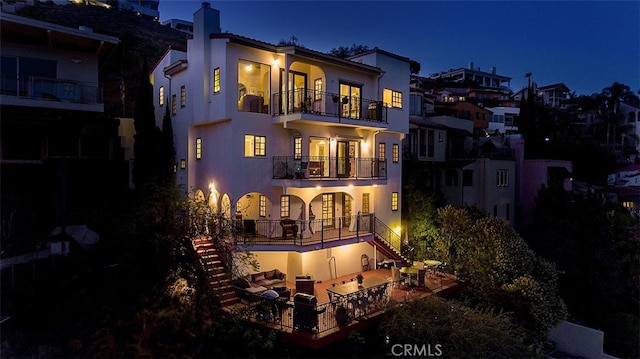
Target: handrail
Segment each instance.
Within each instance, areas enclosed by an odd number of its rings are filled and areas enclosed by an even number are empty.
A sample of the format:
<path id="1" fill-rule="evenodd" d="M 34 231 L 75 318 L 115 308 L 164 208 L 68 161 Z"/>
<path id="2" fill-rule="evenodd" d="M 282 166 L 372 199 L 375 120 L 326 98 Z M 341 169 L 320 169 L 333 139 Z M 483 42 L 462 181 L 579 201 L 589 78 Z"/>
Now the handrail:
<path id="1" fill-rule="evenodd" d="M 357 157 L 353 158 L 345 157 L 313 156 L 272 156 L 272 179 L 337 179 L 341 178 L 360 179 L 387 179 L 386 160 L 374 157 Z"/>
<path id="2" fill-rule="evenodd" d="M 390 228 L 382 221 L 379 218 L 375 217 L 375 227 L 374 231 L 378 238 L 401 257 L 403 260 L 408 261 L 407 257 L 404 255 L 403 250 L 401 237 Z"/>
<path id="3" fill-rule="evenodd" d="M 15 96 L 23 98 L 43 99 L 45 100 L 76 103 L 91 104 L 102 104 L 103 102 L 101 85 L 97 83 L 86 82 L 68 79 L 63 79 L 27 76 L 21 76 L 18 78 L 12 77 L 2 74 L 0 77 L 0 93 L 4 95 Z"/>
<path id="4" fill-rule="evenodd" d="M 286 93 L 276 93 L 272 95 L 273 102 L 272 107 L 274 116 L 296 113 L 306 113 L 321 116 L 326 116 L 337 117 L 340 119 L 349 119 L 381 123 L 386 125 L 387 121 L 387 107 L 382 101 L 378 100 L 367 99 L 357 96 L 342 96 L 339 94 L 312 90 L 297 89 L 290 90 Z"/>

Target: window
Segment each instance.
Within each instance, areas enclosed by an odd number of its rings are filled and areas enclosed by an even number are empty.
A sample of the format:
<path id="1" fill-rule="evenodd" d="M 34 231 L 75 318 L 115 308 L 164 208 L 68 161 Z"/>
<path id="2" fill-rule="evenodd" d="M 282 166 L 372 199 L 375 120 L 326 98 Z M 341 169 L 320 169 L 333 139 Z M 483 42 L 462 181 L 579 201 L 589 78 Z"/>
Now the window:
<path id="1" fill-rule="evenodd" d="M 443 132 L 439 131 L 438 134 L 438 142 L 443 142 Z"/>
<path id="2" fill-rule="evenodd" d="M 362 196 L 362 214 L 369 214 L 370 212 L 370 194 L 368 193 L 363 193 Z"/>
<path id="3" fill-rule="evenodd" d="M 333 227 L 334 223 L 335 210 L 334 207 L 335 198 L 335 194 L 332 193 L 328 194 L 322 194 L 322 211 L 323 227 Z"/>
<path id="4" fill-rule="evenodd" d="M 398 192 L 392 192 L 391 205 L 391 210 L 393 211 L 397 211 L 398 209 Z"/>
<path id="5" fill-rule="evenodd" d="M 320 78 L 314 80 L 314 100 L 322 100 L 322 79 Z"/>
<path id="6" fill-rule="evenodd" d="M 180 89 L 180 103 L 181 107 L 185 107 L 186 103 L 186 88 L 184 84 Z"/>
<path id="7" fill-rule="evenodd" d="M 453 169 L 447 169 L 445 172 L 445 185 L 448 186 L 457 186 L 458 184 L 458 174 L 457 170 Z"/>
<path id="8" fill-rule="evenodd" d="M 302 158 L 302 137 L 295 137 L 294 140 L 294 159 L 298 160 Z"/>
<path id="9" fill-rule="evenodd" d="M 245 135 L 245 157 L 262 157 L 266 156 L 266 136 Z"/>
<path id="10" fill-rule="evenodd" d="M 509 171 L 506 169 L 498 169 L 497 172 L 496 183 L 497 187 L 508 187 L 509 185 Z"/>
<path id="11" fill-rule="evenodd" d="M 164 86 L 160 86 L 159 89 L 159 106 L 164 106 L 164 95 L 165 97 L 164 90 Z"/>
<path id="12" fill-rule="evenodd" d="M 378 150 L 378 156 L 379 160 L 383 161 L 386 160 L 386 144 L 384 143 L 379 143 Z"/>
<path id="13" fill-rule="evenodd" d="M 246 112 L 268 113 L 268 105 L 270 102 L 270 72 L 271 66 L 241 59 L 238 62 L 238 110 Z"/>
<path id="14" fill-rule="evenodd" d="M 463 186 L 473 186 L 473 170 L 463 170 L 463 177 L 462 182 Z"/>
<path id="15" fill-rule="evenodd" d="M 173 168 L 173 173 L 177 173 L 177 163 L 174 163 Z"/>
<path id="16" fill-rule="evenodd" d="M 493 216 L 496 217 L 497 217 L 498 213 L 498 207 L 499 206 L 495 205 L 493 207 Z"/>
<path id="17" fill-rule="evenodd" d="M 383 92 L 383 101 L 387 107 L 396 108 L 402 108 L 402 92 L 400 92 L 388 89 L 384 89 Z"/>
<path id="18" fill-rule="evenodd" d="M 340 102 L 342 117 L 348 118 L 361 119 L 361 93 L 362 91 L 361 86 L 350 84 L 344 83 L 340 83 Z"/>
<path id="19" fill-rule="evenodd" d="M 175 94 L 173 95 L 172 96 L 172 104 L 171 102 L 172 110 L 172 115 L 176 115 L 177 113 L 177 99 Z"/>
<path id="20" fill-rule="evenodd" d="M 435 147 L 434 140 L 434 130 L 428 130 L 427 133 L 427 156 L 430 157 L 434 157 L 434 151 Z"/>
<path id="21" fill-rule="evenodd" d="M 284 195 L 280 196 L 280 217 L 283 218 L 289 218 L 290 214 L 290 196 L 288 195 Z"/>
<path id="22" fill-rule="evenodd" d="M 182 170 L 186 169 L 186 159 L 181 159 L 180 162 L 180 167 Z"/>
<path id="23" fill-rule="evenodd" d="M 215 68 L 213 72 L 213 90 L 214 94 L 216 94 L 220 92 L 221 88 L 220 69 L 221 68 Z"/>
<path id="24" fill-rule="evenodd" d="M 410 97 L 410 105 L 409 114 L 411 115 L 422 116 L 423 108 L 423 96 L 416 94 L 411 94 Z"/>
<path id="25" fill-rule="evenodd" d="M 200 138 L 196 138 L 196 158 L 197 160 L 201 159 L 202 155 L 202 139 Z"/>
<path id="26" fill-rule="evenodd" d="M 266 196 L 262 195 L 260 195 L 259 198 L 259 216 L 262 217 L 266 217 Z"/>
<path id="27" fill-rule="evenodd" d="M 399 145 L 397 144 L 393 144 L 392 151 L 392 159 L 393 163 L 398 163 L 399 161 Z"/>

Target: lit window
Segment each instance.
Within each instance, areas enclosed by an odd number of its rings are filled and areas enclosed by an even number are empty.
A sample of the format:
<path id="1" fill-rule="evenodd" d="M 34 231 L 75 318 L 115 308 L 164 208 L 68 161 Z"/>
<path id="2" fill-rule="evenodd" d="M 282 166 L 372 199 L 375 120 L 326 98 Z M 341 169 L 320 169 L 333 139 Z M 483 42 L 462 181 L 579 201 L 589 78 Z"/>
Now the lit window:
<path id="1" fill-rule="evenodd" d="M 262 217 L 266 217 L 266 196 L 262 195 L 260 195 L 259 198 L 259 216 Z"/>
<path id="2" fill-rule="evenodd" d="M 181 159 L 180 162 L 180 168 L 184 170 L 185 168 L 186 170 L 186 159 Z"/>
<path id="3" fill-rule="evenodd" d="M 379 160 L 384 161 L 386 160 L 386 144 L 384 143 L 379 143 L 378 150 L 378 156 Z"/>
<path id="4" fill-rule="evenodd" d="M 220 68 L 215 68 L 213 74 L 213 92 L 215 93 L 219 93 L 221 89 L 220 74 Z"/>
<path id="5" fill-rule="evenodd" d="M 392 151 L 392 159 L 393 163 L 398 163 L 399 161 L 399 145 L 397 144 L 393 144 Z"/>
<path id="6" fill-rule="evenodd" d="M 384 104 L 388 107 L 397 108 L 402 108 L 402 92 L 395 91 L 390 89 L 383 89 L 383 100 Z"/>
<path id="7" fill-rule="evenodd" d="M 509 185 L 509 171 L 506 169 L 499 169 L 498 171 L 497 169 L 496 183 L 497 187 L 508 187 Z"/>
<path id="8" fill-rule="evenodd" d="M 177 163 L 174 163 L 173 168 L 173 173 L 177 173 Z"/>
<path id="9" fill-rule="evenodd" d="M 245 135 L 245 157 L 262 157 L 266 156 L 266 137 L 264 136 Z"/>
<path id="10" fill-rule="evenodd" d="M 363 193 L 362 196 L 362 214 L 369 214 L 370 212 L 370 194 L 368 193 Z"/>
<path id="11" fill-rule="evenodd" d="M 201 159 L 202 155 L 202 139 L 200 138 L 196 138 L 196 158 L 197 160 Z"/>
<path id="12" fill-rule="evenodd" d="M 302 158 L 302 138 L 300 137 L 295 137 L 294 140 L 294 159 L 298 160 Z"/>
<path id="13" fill-rule="evenodd" d="M 172 110 L 172 115 L 176 115 L 177 113 L 177 99 L 175 94 L 173 95 L 172 96 L 172 104 L 171 102 Z"/>
<path id="14" fill-rule="evenodd" d="M 314 80 L 314 100 L 321 100 L 322 98 L 322 79 L 319 78 L 319 79 Z"/>
<path id="15" fill-rule="evenodd" d="M 290 196 L 288 195 L 282 195 L 280 198 L 280 217 L 283 218 L 288 218 L 290 215 Z"/>
<path id="16" fill-rule="evenodd" d="M 397 211 L 398 209 L 398 192 L 392 192 L 391 205 L 391 210 L 393 211 Z"/>
<path id="17" fill-rule="evenodd" d="M 270 102 L 269 94 L 271 93 L 270 87 L 271 81 L 265 80 L 271 78 L 271 68 L 269 65 L 243 60 L 238 60 L 238 110 L 245 112 L 268 113 L 268 105 Z"/>
<path id="18" fill-rule="evenodd" d="M 159 89 L 159 106 L 164 106 L 164 86 L 160 86 Z"/>
<path id="19" fill-rule="evenodd" d="M 183 85 L 180 90 L 180 101 L 181 107 L 185 107 L 186 103 L 186 87 Z"/>

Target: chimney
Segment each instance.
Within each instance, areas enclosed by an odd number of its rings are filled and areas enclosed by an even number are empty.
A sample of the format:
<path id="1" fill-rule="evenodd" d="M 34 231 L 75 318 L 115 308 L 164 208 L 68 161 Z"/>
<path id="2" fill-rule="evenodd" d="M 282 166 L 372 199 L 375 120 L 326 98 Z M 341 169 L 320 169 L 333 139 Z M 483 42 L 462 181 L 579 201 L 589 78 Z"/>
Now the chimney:
<path id="1" fill-rule="evenodd" d="M 193 35 L 194 39 L 200 38 L 207 41 L 212 33 L 221 33 L 220 22 L 220 11 L 211 7 L 209 2 L 202 2 L 201 8 L 197 10 L 193 17 Z"/>
<path id="2" fill-rule="evenodd" d="M 472 70 L 474 69 L 474 65 L 473 62 L 469 62 L 469 69 Z"/>

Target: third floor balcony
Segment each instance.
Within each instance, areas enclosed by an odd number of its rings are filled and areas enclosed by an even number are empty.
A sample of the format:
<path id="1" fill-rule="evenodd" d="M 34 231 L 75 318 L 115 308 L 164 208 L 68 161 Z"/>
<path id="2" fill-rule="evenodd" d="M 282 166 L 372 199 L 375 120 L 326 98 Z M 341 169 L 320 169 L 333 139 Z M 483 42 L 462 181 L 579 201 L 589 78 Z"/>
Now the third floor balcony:
<path id="1" fill-rule="evenodd" d="M 273 156 L 273 162 L 272 179 L 301 179 L 322 180 L 359 179 L 366 180 L 377 179 L 386 180 L 387 176 L 386 164 L 386 160 L 377 158 L 365 158 L 359 157 L 355 158 L 345 157 L 311 156 L 302 156 L 298 158 L 291 156 Z"/>
<path id="2" fill-rule="evenodd" d="M 367 126 L 377 128 L 387 128 L 387 108 L 382 101 L 367 99 L 357 96 L 343 96 L 339 94 L 312 90 L 297 89 L 282 93 L 274 93 L 273 98 L 273 113 L 277 122 L 298 121 L 324 121 L 330 123 L 338 123 L 356 126 Z"/>

